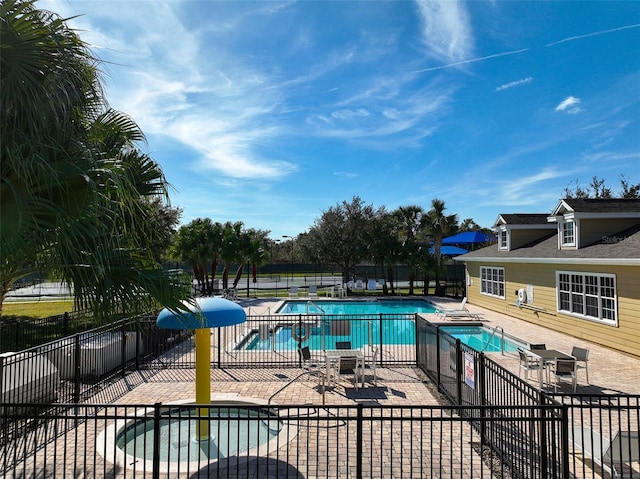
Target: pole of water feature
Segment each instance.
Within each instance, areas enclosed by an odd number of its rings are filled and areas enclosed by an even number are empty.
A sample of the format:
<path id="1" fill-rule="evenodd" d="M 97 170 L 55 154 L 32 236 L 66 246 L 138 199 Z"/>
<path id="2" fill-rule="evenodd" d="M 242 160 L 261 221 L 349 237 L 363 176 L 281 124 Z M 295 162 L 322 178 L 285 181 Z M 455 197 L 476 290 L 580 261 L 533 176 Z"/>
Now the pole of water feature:
<path id="1" fill-rule="evenodd" d="M 210 378 L 210 346 L 211 342 L 210 335 L 210 329 L 206 328 L 199 328 L 195 330 L 195 339 L 196 343 L 195 347 L 196 353 L 195 378 L 196 388 L 196 404 L 207 405 L 211 405 Z M 198 415 L 200 418 L 207 417 L 207 419 L 201 419 L 196 422 L 196 439 L 200 441 L 209 440 L 209 409 L 203 408 L 199 408 Z"/>

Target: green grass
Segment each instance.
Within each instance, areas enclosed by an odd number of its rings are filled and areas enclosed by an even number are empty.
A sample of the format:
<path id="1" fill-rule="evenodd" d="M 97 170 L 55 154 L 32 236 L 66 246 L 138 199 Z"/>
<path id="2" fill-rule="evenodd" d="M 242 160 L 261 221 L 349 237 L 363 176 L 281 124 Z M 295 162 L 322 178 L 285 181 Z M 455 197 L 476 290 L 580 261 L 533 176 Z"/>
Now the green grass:
<path id="1" fill-rule="evenodd" d="M 44 318 L 61 314 L 73 311 L 73 300 L 62 300 L 60 301 L 40 301 L 18 302 L 5 302 L 3 305 L 2 317 L 7 317 L 11 316 L 15 317 L 30 318 Z"/>

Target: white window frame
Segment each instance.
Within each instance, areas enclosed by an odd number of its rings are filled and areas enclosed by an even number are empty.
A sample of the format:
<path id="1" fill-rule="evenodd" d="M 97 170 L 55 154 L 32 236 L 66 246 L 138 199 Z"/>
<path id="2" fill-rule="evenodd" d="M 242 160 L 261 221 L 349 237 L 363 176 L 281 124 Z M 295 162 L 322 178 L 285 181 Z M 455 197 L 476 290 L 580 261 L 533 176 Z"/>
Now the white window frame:
<path id="1" fill-rule="evenodd" d="M 617 326 L 618 322 L 616 278 L 615 274 L 572 271 L 556 271 L 557 311 L 561 313 L 608 325 Z"/>
<path id="2" fill-rule="evenodd" d="M 505 270 L 503 267 L 485 266 L 480 266 L 480 294 L 502 299 L 505 299 L 506 282 L 505 281 Z"/>
<path id="3" fill-rule="evenodd" d="M 560 224 L 560 240 L 562 246 L 576 246 L 577 224 L 573 221 L 565 221 Z M 569 237 L 568 225 L 572 225 L 571 226 L 570 236 Z"/>
<path id="4" fill-rule="evenodd" d="M 500 230 L 498 235 L 499 239 L 499 249 L 502 250 L 509 250 L 509 237 L 508 232 L 505 228 L 504 230 Z"/>

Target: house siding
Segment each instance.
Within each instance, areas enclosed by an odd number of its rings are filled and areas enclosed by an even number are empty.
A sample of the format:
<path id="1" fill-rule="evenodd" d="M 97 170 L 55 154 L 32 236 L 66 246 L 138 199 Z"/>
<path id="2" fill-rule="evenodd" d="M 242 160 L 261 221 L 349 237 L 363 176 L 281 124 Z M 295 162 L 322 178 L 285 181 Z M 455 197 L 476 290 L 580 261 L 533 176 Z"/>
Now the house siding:
<path id="1" fill-rule="evenodd" d="M 466 290 L 469 303 L 491 310 L 502 313 L 554 330 L 560 331 L 581 339 L 597 343 L 628 354 L 640 357 L 640 266 L 569 265 L 560 263 L 556 264 L 538 263 L 513 263 L 468 261 L 467 270 L 472 283 Z M 615 275 L 618 310 L 618 326 L 612 326 L 558 312 L 556 286 L 556 271 L 571 271 L 591 273 L 611 274 Z M 505 268 L 505 300 L 481 294 L 480 266 Z M 519 288 L 526 288 L 529 284 L 533 285 L 533 305 L 537 310 L 516 307 L 516 293 Z M 533 342 L 540 338 L 522 338 Z"/>
<path id="2" fill-rule="evenodd" d="M 616 241 L 615 234 L 637 224 L 638 220 L 636 218 L 632 219 L 584 219 L 580 220 L 579 233 L 581 245 L 586 245 L 603 240 L 605 238 L 610 238 L 611 241 Z"/>
<path id="3" fill-rule="evenodd" d="M 537 229 L 515 229 L 515 228 L 510 231 L 510 249 L 513 250 L 519 248 L 540 238 L 548 235 L 553 232 L 553 228 Z"/>

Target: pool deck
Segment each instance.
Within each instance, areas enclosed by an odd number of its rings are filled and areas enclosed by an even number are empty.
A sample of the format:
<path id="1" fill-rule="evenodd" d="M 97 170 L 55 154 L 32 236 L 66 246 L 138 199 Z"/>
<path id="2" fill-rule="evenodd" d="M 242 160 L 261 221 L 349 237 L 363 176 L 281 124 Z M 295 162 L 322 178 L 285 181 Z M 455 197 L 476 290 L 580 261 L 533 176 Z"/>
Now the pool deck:
<path id="1" fill-rule="evenodd" d="M 303 370 L 295 368 L 239 368 L 210 370 L 212 399 L 252 398 L 284 405 L 351 405 L 355 404 L 400 406 L 441 405 L 442 400 L 421 371 L 411 367 L 377 368 L 378 378 L 377 387 L 369 383 L 364 388 L 356 389 L 348 378 L 343 378 L 337 386 L 322 388 L 315 376 L 303 375 Z M 640 358 L 636 358 L 507 316 L 470 305 L 468 309 L 483 314 L 483 323 L 490 327 L 501 326 L 505 332 L 528 342 L 545 342 L 549 348 L 570 351 L 574 345 L 588 348 L 591 352 L 589 365 L 590 385 L 586 384 L 583 370 L 579 372 L 577 393 L 621 393 L 640 394 L 640 383 L 634 380 L 640 368 Z M 132 373 L 111 386 L 127 392 L 115 403 L 134 405 L 180 402 L 193 399 L 195 391 L 195 371 L 191 369 L 181 370 L 168 369 L 151 371 L 145 370 Z M 259 300 L 243 299 L 238 302 L 252 315 L 271 314 L 283 299 Z M 517 375 L 520 362 L 515 354 L 489 353 L 491 358 Z M 444 308 L 452 308 L 460 302 L 429 297 L 429 300 Z M 454 477 L 466 478 L 479 477 L 481 470 L 460 471 Z M 327 471 L 326 477 L 348 477 L 338 471 Z M 400 477 L 385 469 L 378 477 Z M 443 322 L 434 314 L 426 314 L 427 319 L 436 322 Z M 569 393 L 570 387 L 564 382 L 561 391 Z M 100 404 L 100 394 L 90 400 Z M 484 471 L 482 477 L 493 477 L 490 472 Z M 452 448 L 456 448 L 452 441 L 446 441 Z M 537 387 L 537 381 L 531 379 L 531 384 Z M 480 464 L 478 457 L 474 456 L 475 463 Z"/>
<path id="2" fill-rule="evenodd" d="M 507 315 L 488 310 L 472 305 L 466 306 L 472 312 L 482 313 L 483 323 L 489 328 L 502 327 L 505 333 L 530 343 L 545 343 L 548 349 L 556 349 L 570 354 L 573 346 L 585 348 L 590 350 L 588 365 L 590 384 L 587 384 L 584 370 L 580 369 L 578 373 L 578 382 L 576 393 L 593 394 L 614 394 L 618 393 L 633 394 L 640 394 L 640 383 L 634 380 L 640 370 L 640 359 L 560 332 L 551 330 Z M 489 353 L 490 358 L 507 369 L 517 375 L 519 370 L 519 359 L 516 354 Z M 428 298 L 440 308 L 450 309 L 460 305 L 459 301 L 430 297 Z M 537 388 L 538 382 L 534 376 L 529 382 Z M 431 321 L 442 322 L 436 318 L 429 318 L 436 315 L 425 315 Z M 450 324 L 462 324 L 462 321 L 444 321 Z M 565 380 L 562 391 L 568 392 Z"/>
<path id="3" fill-rule="evenodd" d="M 425 383 L 426 377 L 414 368 L 386 368 L 378 368 L 378 387 L 368 387 L 356 389 L 344 381 L 337 387 L 330 387 L 323 389 L 314 377 L 303 377 L 280 390 L 303 371 L 290 368 L 236 369 L 211 370 L 211 383 L 212 393 L 221 392 L 272 400 L 280 404 L 338 404 L 370 403 L 396 405 L 425 405 L 438 403 Z M 574 345 L 590 349 L 589 366 L 590 384 L 587 384 L 584 370 L 578 370 L 578 383 L 576 392 L 588 394 L 609 393 L 640 394 L 640 382 L 632 381 L 640 370 L 640 359 L 555 331 L 502 314 L 469 305 L 469 310 L 483 314 L 483 324 L 490 328 L 501 326 L 506 333 L 527 342 L 545 342 L 548 348 L 569 352 Z M 158 372 L 141 372 L 139 381 L 134 377 L 129 378 L 131 391 L 118 402 L 126 403 L 169 402 L 193 398 L 194 370 L 167 370 Z M 285 298 L 274 299 L 242 299 L 238 301 L 251 315 L 272 314 Z M 517 375 L 519 371 L 519 359 L 515 353 L 487 353 L 494 361 Z M 452 308 L 459 305 L 459 301 L 442 298 L 428 297 L 437 307 Z M 422 314 L 430 321 L 440 323 L 444 322 L 434 314 Z M 531 386 L 538 387 L 537 379 L 534 373 L 529 380 Z M 569 386 L 565 380 L 558 391 L 569 392 Z M 461 320 L 449 324 L 465 324 Z"/>
<path id="4" fill-rule="evenodd" d="M 578 384 L 575 392 L 589 394 L 610 393 L 640 394 L 640 382 L 631 380 L 636 378 L 640 368 L 640 359 L 560 332 L 551 330 L 516 318 L 472 305 L 467 305 L 470 311 L 482 314 L 482 323 L 490 328 L 501 326 L 505 333 L 531 343 L 544 342 L 549 349 L 555 349 L 570 353 L 573 346 L 583 347 L 590 350 L 589 363 L 589 384 L 587 384 L 584 370 L 578 370 Z M 266 311 L 274 311 L 286 298 L 272 299 L 244 299 L 238 302 L 252 314 L 266 314 Z M 515 353 L 489 353 L 490 358 L 516 375 L 519 371 L 519 359 Z M 430 296 L 417 298 L 430 300 L 438 308 L 449 309 L 459 307 L 460 300 Z M 435 323 L 464 324 L 464 321 L 444 321 L 433 314 L 422 314 L 427 319 Z M 533 375 L 529 382 L 537 388 L 537 379 Z M 564 381 L 562 391 L 569 391 Z M 478 320 L 471 323 L 478 324 Z"/>

